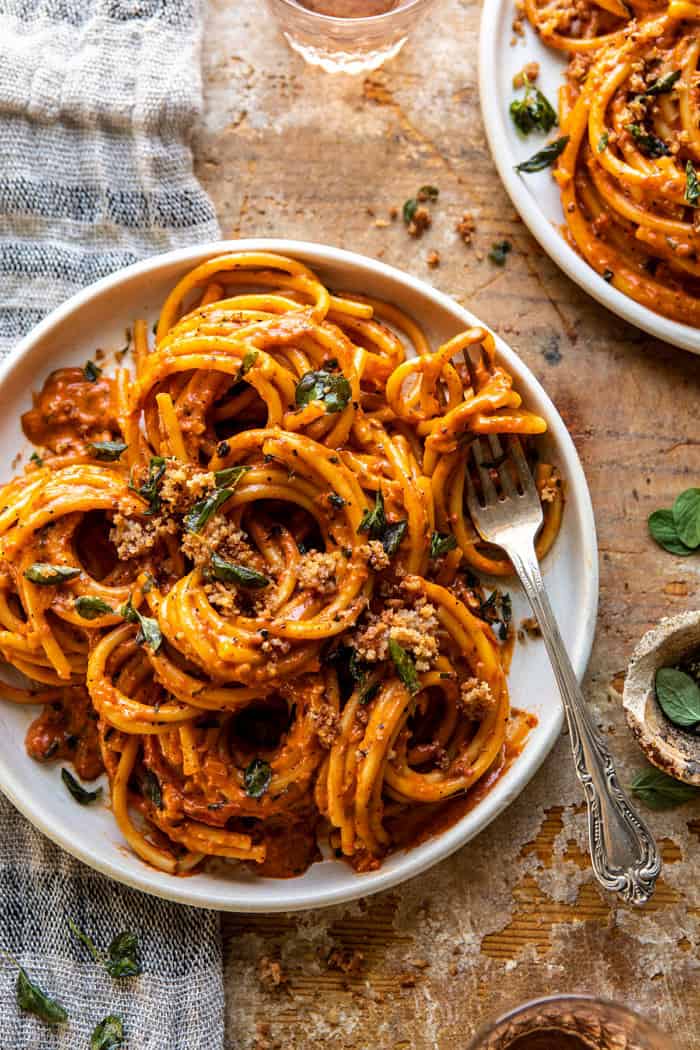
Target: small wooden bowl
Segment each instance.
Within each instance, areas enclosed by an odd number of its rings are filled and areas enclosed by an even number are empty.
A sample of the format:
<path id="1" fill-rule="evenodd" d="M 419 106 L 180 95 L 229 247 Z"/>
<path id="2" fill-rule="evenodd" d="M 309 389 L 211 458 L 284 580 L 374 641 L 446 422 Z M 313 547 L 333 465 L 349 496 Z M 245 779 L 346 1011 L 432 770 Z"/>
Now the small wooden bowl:
<path id="1" fill-rule="evenodd" d="M 700 652 L 700 610 L 661 620 L 658 626 L 646 633 L 637 646 L 628 667 L 623 694 L 623 705 L 629 726 L 642 749 L 651 763 L 671 776 L 686 783 L 700 786 L 700 737 L 673 725 L 665 716 L 656 699 L 655 690 L 655 676 L 658 668 L 675 666 L 694 653 Z"/>

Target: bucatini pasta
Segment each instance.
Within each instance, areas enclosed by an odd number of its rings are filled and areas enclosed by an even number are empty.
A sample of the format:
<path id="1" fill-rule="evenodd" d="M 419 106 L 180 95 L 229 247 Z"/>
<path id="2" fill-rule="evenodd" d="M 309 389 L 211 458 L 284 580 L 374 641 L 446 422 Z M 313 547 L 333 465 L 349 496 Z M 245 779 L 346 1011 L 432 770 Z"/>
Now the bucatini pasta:
<path id="1" fill-rule="evenodd" d="M 485 596 L 473 571 L 505 576 L 509 563 L 478 538 L 465 508 L 463 486 L 469 442 L 474 434 L 520 434 L 530 450 L 546 423 L 523 406 L 485 328 L 472 327 L 433 352 L 418 325 L 394 308 L 364 296 L 330 292 L 301 262 L 262 252 L 213 257 L 182 279 L 163 305 L 153 346 L 143 320 L 133 327 L 133 371 L 123 359 L 110 379 L 94 364 L 52 372 L 22 423 L 37 449 L 23 474 L 4 486 L 0 508 L 0 652 L 30 682 L 2 687 L 11 702 L 46 705 L 28 733 L 27 746 L 37 760 L 70 760 L 85 780 L 108 772 L 114 816 L 129 844 L 144 861 L 171 873 L 190 871 L 211 855 L 251 862 L 268 875 L 295 875 L 317 858 L 323 841 L 361 870 L 374 867 L 408 832 L 439 827 L 447 803 L 493 781 L 524 724 L 510 712 L 505 670 L 510 628 L 505 595 Z M 563 503 L 561 483 L 551 465 L 535 463 L 545 514 L 538 550 L 544 555 L 558 532 Z"/>

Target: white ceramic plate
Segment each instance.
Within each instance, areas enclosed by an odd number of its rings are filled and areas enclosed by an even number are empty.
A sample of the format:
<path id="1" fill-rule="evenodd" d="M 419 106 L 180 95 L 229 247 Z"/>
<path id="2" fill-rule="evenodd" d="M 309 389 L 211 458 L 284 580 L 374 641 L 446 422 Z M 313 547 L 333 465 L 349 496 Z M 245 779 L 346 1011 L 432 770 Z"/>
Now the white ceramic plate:
<path id="1" fill-rule="evenodd" d="M 493 159 L 512 202 L 533 235 L 547 253 L 571 279 L 598 301 L 619 316 L 654 336 L 694 353 L 700 353 L 700 330 L 668 319 L 637 303 L 603 280 L 565 240 L 560 231 L 565 224 L 558 190 L 549 168 L 540 173 L 519 175 L 514 167 L 540 149 L 550 137 L 535 131 L 526 137 L 518 132 L 509 114 L 509 105 L 513 98 L 523 94 L 512 89 L 512 78 L 529 60 L 536 60 L 540 66 L 538 85 L 555 108 L 566 65 L 564 56 L 542 43 L 528 22 L 524 27 L 525 35 L 512 47 L 512 23 L 515 12 L 515 0 L 485 0 L 481 19 L 479 49 L 479 80 L 482 114 Z"/>
<path id="2" fill-rule="evenodd" d="M 393 854 L 376 873 L 357 874 L 341 860 L 316 863 L 302 876 L 287 880 L 266 879 L 233 867 L 182 878 L 173 877 L 145 865 L 127 849 L 108 807 L 96 806 L 76 812 L 76 804 L 60 783 L 60 764 L 43 766 L 29 759 L 24 748 L 25 731 L 38 710 L 0 701 L 0 787 L 39 830 L 84 862 L 107 875 L 139 889 L 191 905 L 236 911 L 267 912 L 304 909 L 348 901 L 392 886 L 419 873 L 456 850 L 486 826 L 517 796 L 550 750 L 560 730 L 563 718 L 555 684 L 541 643 L 530 642 L 517 647 L 510 682 L 513 704 L 534 712 L 539 720 L 520 756 L 479 805 L 452 828 L 410 851 Z M 109 349 L 123 346 L 125 329 L 139 316 L 154 322 L 167 292 L 190 269 L 209 256 L 232 250 L 268 250 L 299 258 L 316 270 L 329 285 L 348 290 L 369 291 L 416 316 L 436 344 L 479 321 L 470 313 L 423 282 L 386 265 L 349 252 L 310 243 L 280 240 L 249 240 L 216 243 L 163 255 L 133 266 L 92 285 L 52 313 L 20 345 L 0 374 L 3 409 L 0 430 L 4 482 L 10 476 L 10 463 L 18 450 L 28 448 L 19 424 L 19 415 L 30 406 L 32 393 L 51 369 L 70 364 L 83 364 L 98 347 Z M 553 456 L 567 482 L 568 499 L 562 531 L 545 563 L 545 577 L 564 638 L 579 677 L 585 669 L 594 632 L 598 591 L 597 545 L 589 492 L 575 449 L 556 408 L 521 360 L 497 337 L 498 349 L 527 405 L 547 419 Z M 522 596 L 513 591 L 515 618 L 528 614 Z"/>

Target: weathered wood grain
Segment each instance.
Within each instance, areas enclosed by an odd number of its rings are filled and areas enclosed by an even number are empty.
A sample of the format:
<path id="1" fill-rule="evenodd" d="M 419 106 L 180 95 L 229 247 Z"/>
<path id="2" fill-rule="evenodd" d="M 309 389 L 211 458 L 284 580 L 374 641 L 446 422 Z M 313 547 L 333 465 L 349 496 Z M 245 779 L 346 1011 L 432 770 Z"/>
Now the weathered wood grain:
<path id="1" fill-rule="evenodd" d="M 656 548 L 646 536 L 646 516 L 700 477 L 700 359 L 665 346 L 607 313 L 557 271 L 525 230 L 500 186 L 481 128 L 476 83 L 477 6 L 456 0 L 439 3 L 428 27 L 384 70 L 365 78 L 334 78 L 306 67 L 282 42 L 259 0 L 210 0 L 205 54 L 206 121 L 196 144 L 197 171 L 215 201 L 223 229 L 230 235 L 278 235 L 325 241 L 379 257 L 427 279 L 465 303 L 501 333 L 522 356 L 557 403 L 577 445 L 592 492 L 601 548 L 601 616 L 586 689 L 627 776 L 641 764 L 610 683 L 623 671 L 636 639 L 659 617 L 696 606 L 699 583 L 697 561 L 675 559 Z M 698 841 L 700 837 L 700 806 L 650 818 L 665 847 L 666 869 L 653 906 L 639 913 L 602 898 L 585 863 L 585 823 L 564 739 L 517 802 L 479 838 L 441 866 L 396 891 L 351 906 L 299 916 L 226 918 L 228 1033 L 230 1047 L 314 1047 L 326 1041 L 345 1048 L 458 1050 L 482 1020 L 527 997 L 558 991 L 592 991 L 636 1005 L 675 1033 L 681 1047 L 700 1048 Z M 411 240 L 400 223 L 376 224 L 428 181 L 441 189 L 432 227 L 421 240 Z M 474 213 L 477 227 L 472 247 L 463 246 L 453 227 L 466 208 Z M 279 960 L 286 982 L 270 989 L 259 978 L 260 959 Z M 486 258 L 492 242 L 504 237 L 515 246 L 503 270 Z M 328 967 L 335 950 L 364 955 L 358 973 Z M 433 248 L 442 256 L 439 268 L 431 271 L 425 259 Z"/>

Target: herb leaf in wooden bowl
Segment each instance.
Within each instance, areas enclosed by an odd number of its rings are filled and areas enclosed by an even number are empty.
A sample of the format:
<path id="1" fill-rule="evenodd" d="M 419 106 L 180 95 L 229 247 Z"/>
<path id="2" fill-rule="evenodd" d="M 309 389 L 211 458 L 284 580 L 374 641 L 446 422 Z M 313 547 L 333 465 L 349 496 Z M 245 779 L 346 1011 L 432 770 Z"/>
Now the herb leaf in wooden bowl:
<path id="1" fill-rule="evenodd" d="M 690 675 L 679 669 L 665 666 L 657 671 L 655 681 L 657 700 L 667 718 L 676 725 L 683 727 L 692 726 L 700 722 L 700 688 Z"/>

